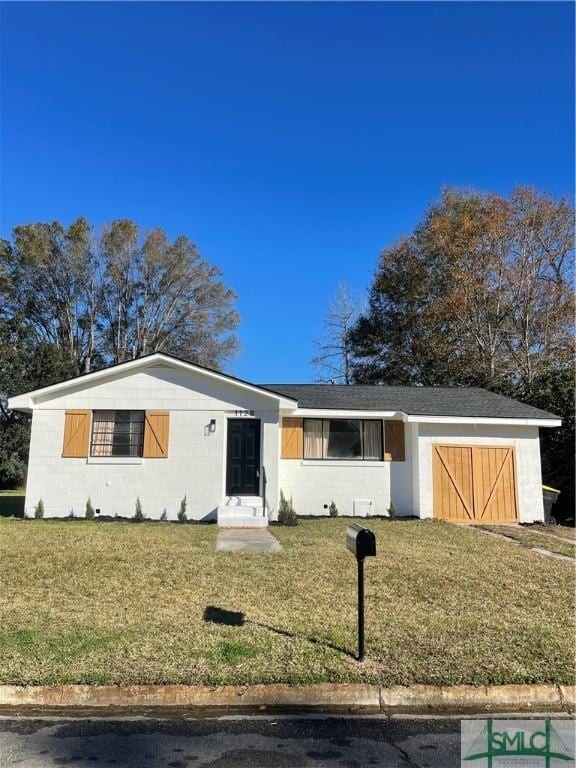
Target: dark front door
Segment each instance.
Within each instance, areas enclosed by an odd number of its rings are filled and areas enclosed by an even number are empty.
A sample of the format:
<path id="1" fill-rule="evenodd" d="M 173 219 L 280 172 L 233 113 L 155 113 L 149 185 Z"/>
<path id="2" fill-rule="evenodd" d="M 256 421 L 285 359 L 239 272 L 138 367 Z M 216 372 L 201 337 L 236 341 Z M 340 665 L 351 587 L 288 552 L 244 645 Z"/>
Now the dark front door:
<path id="1" fill-rule="evenodd" d="M 227 495 L 259 495 L 260 481 L 260 419 L 228 419 L 227 457 L 227 474 L 226 491 Z"/>

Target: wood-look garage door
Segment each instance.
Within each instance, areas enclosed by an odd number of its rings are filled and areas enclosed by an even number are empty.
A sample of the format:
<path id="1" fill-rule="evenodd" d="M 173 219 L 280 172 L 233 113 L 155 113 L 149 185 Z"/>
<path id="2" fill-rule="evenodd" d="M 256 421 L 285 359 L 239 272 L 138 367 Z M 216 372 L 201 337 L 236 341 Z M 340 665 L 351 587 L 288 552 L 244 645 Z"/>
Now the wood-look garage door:
<path id="1" fill-rule="evenodd" d="M 517 510 L 514 447 L 443 445 L 433 445 L 434 517 L 454 522 L 483 523 L 513 522 L 517 520 Z"/>

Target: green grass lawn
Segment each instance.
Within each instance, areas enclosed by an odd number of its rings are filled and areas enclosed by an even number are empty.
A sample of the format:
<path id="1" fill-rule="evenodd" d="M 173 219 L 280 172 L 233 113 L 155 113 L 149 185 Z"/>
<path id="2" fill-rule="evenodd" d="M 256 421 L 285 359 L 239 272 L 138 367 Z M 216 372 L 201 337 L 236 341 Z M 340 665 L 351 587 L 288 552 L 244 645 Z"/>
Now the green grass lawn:
<path id="1" fill-rule="evenodd" d="M 23 517 L 24 513 L 25 492 L 22 488 L 15 490 L 0 490 L 0 517 Z"/>
<path id="2" fill-rule="evenodd" d="M 367 661 L 360 665 L 351 657 L 356 645 L 356 566 L 344 545 L 346 520 L 301 521 L 296 528 L 271 528 L 285 548 L 280 554 L 216 553 L 216 526 L 0 520 L 0 559 L 3 575 L 0 597 L 0 683 L 217 683 L 362 681 L 386 684 L 574 681 L 574 570 L 569 563 L 554 560 L 461 527 L 429 522 L 369 521 L 378 539 L 378 556 L 367 562 Z M 245 614 L 242 627 L 204 621 L 208 606 Z"/>
<path id="3" fill-rule="evenodd" d="M 539 533 L 537 529 L 533 530 L 528 527 L 501 526 L 495 525 L 491 526 L 490 525 L 480 526 L 486 530 L 504 535 L 517 541 L 524 546 L 531 548 L 536 547 L 555 553 L 574 558 L 576 555 L 576 542 L 574 545 L 556 538 L 554 536 L 543 533 Z"/>

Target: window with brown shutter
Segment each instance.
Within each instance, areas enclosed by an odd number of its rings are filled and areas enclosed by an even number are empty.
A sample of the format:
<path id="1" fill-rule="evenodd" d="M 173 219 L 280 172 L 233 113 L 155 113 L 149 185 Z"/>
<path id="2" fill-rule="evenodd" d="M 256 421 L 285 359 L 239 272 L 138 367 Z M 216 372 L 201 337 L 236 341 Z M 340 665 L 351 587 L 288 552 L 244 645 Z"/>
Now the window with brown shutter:
<path id="1" fill-rule="evenodd" d="M 303 418 L 286 417 L 282 419 L 281 442 L 281 458 L 286 459 L 303 459 Z"/>
<path id="2" fill-rule="evenodd" d="M 143 457 L 148 458 L 168 458 L 169 429 L 169 411 L 148 410 L 145 412 Z"/>
<path id="3" fill-rule="evenodd" d="M 62 456 L 66 458 L 84 458 L 88 457 L 91 416 L 91 410 L 67 410 L 65 413 L 65 421 Z"/>
<path id="4" fill-rule="evenodd" d="M 384 457 L 386 461 L 405 461 L 405 437 L 404 422 L 395 420 L 387 420 L 384 422 L 385 432 L 385 452 Z"/>

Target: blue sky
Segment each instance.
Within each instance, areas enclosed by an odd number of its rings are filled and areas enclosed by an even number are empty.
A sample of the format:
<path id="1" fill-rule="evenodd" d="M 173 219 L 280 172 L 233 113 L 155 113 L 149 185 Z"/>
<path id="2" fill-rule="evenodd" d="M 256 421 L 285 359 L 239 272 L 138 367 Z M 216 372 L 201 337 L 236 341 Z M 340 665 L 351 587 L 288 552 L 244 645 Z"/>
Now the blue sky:
<path id="1" fill-rule="evenodd" d="M 42 3 L 4 3 L 1 10 L 2 59 L 1 232 L 5 237 L 16 223 L 57 219 L 67 223 L 80 214 L 97 223 L 130 216 L 146 227 L 163 226 L 170 235 L 188 234 L 206 258 L 223 269 L 225 281 L 238 292 L 243 351 L 231 366 L 236 374 L 254 381 L 306 381 L 314 378 L 308 363 L 326 306 L 341 280 L 357 292 L 367 288 L 380 249 L 413 227 L 443 185 L 461 185 L 505 193 L 517 184 L 532 184 L 558 195 L 572 194 L 574 159 L 573 43 L 574 7 L 568 3 L 241 3 Z"/>

